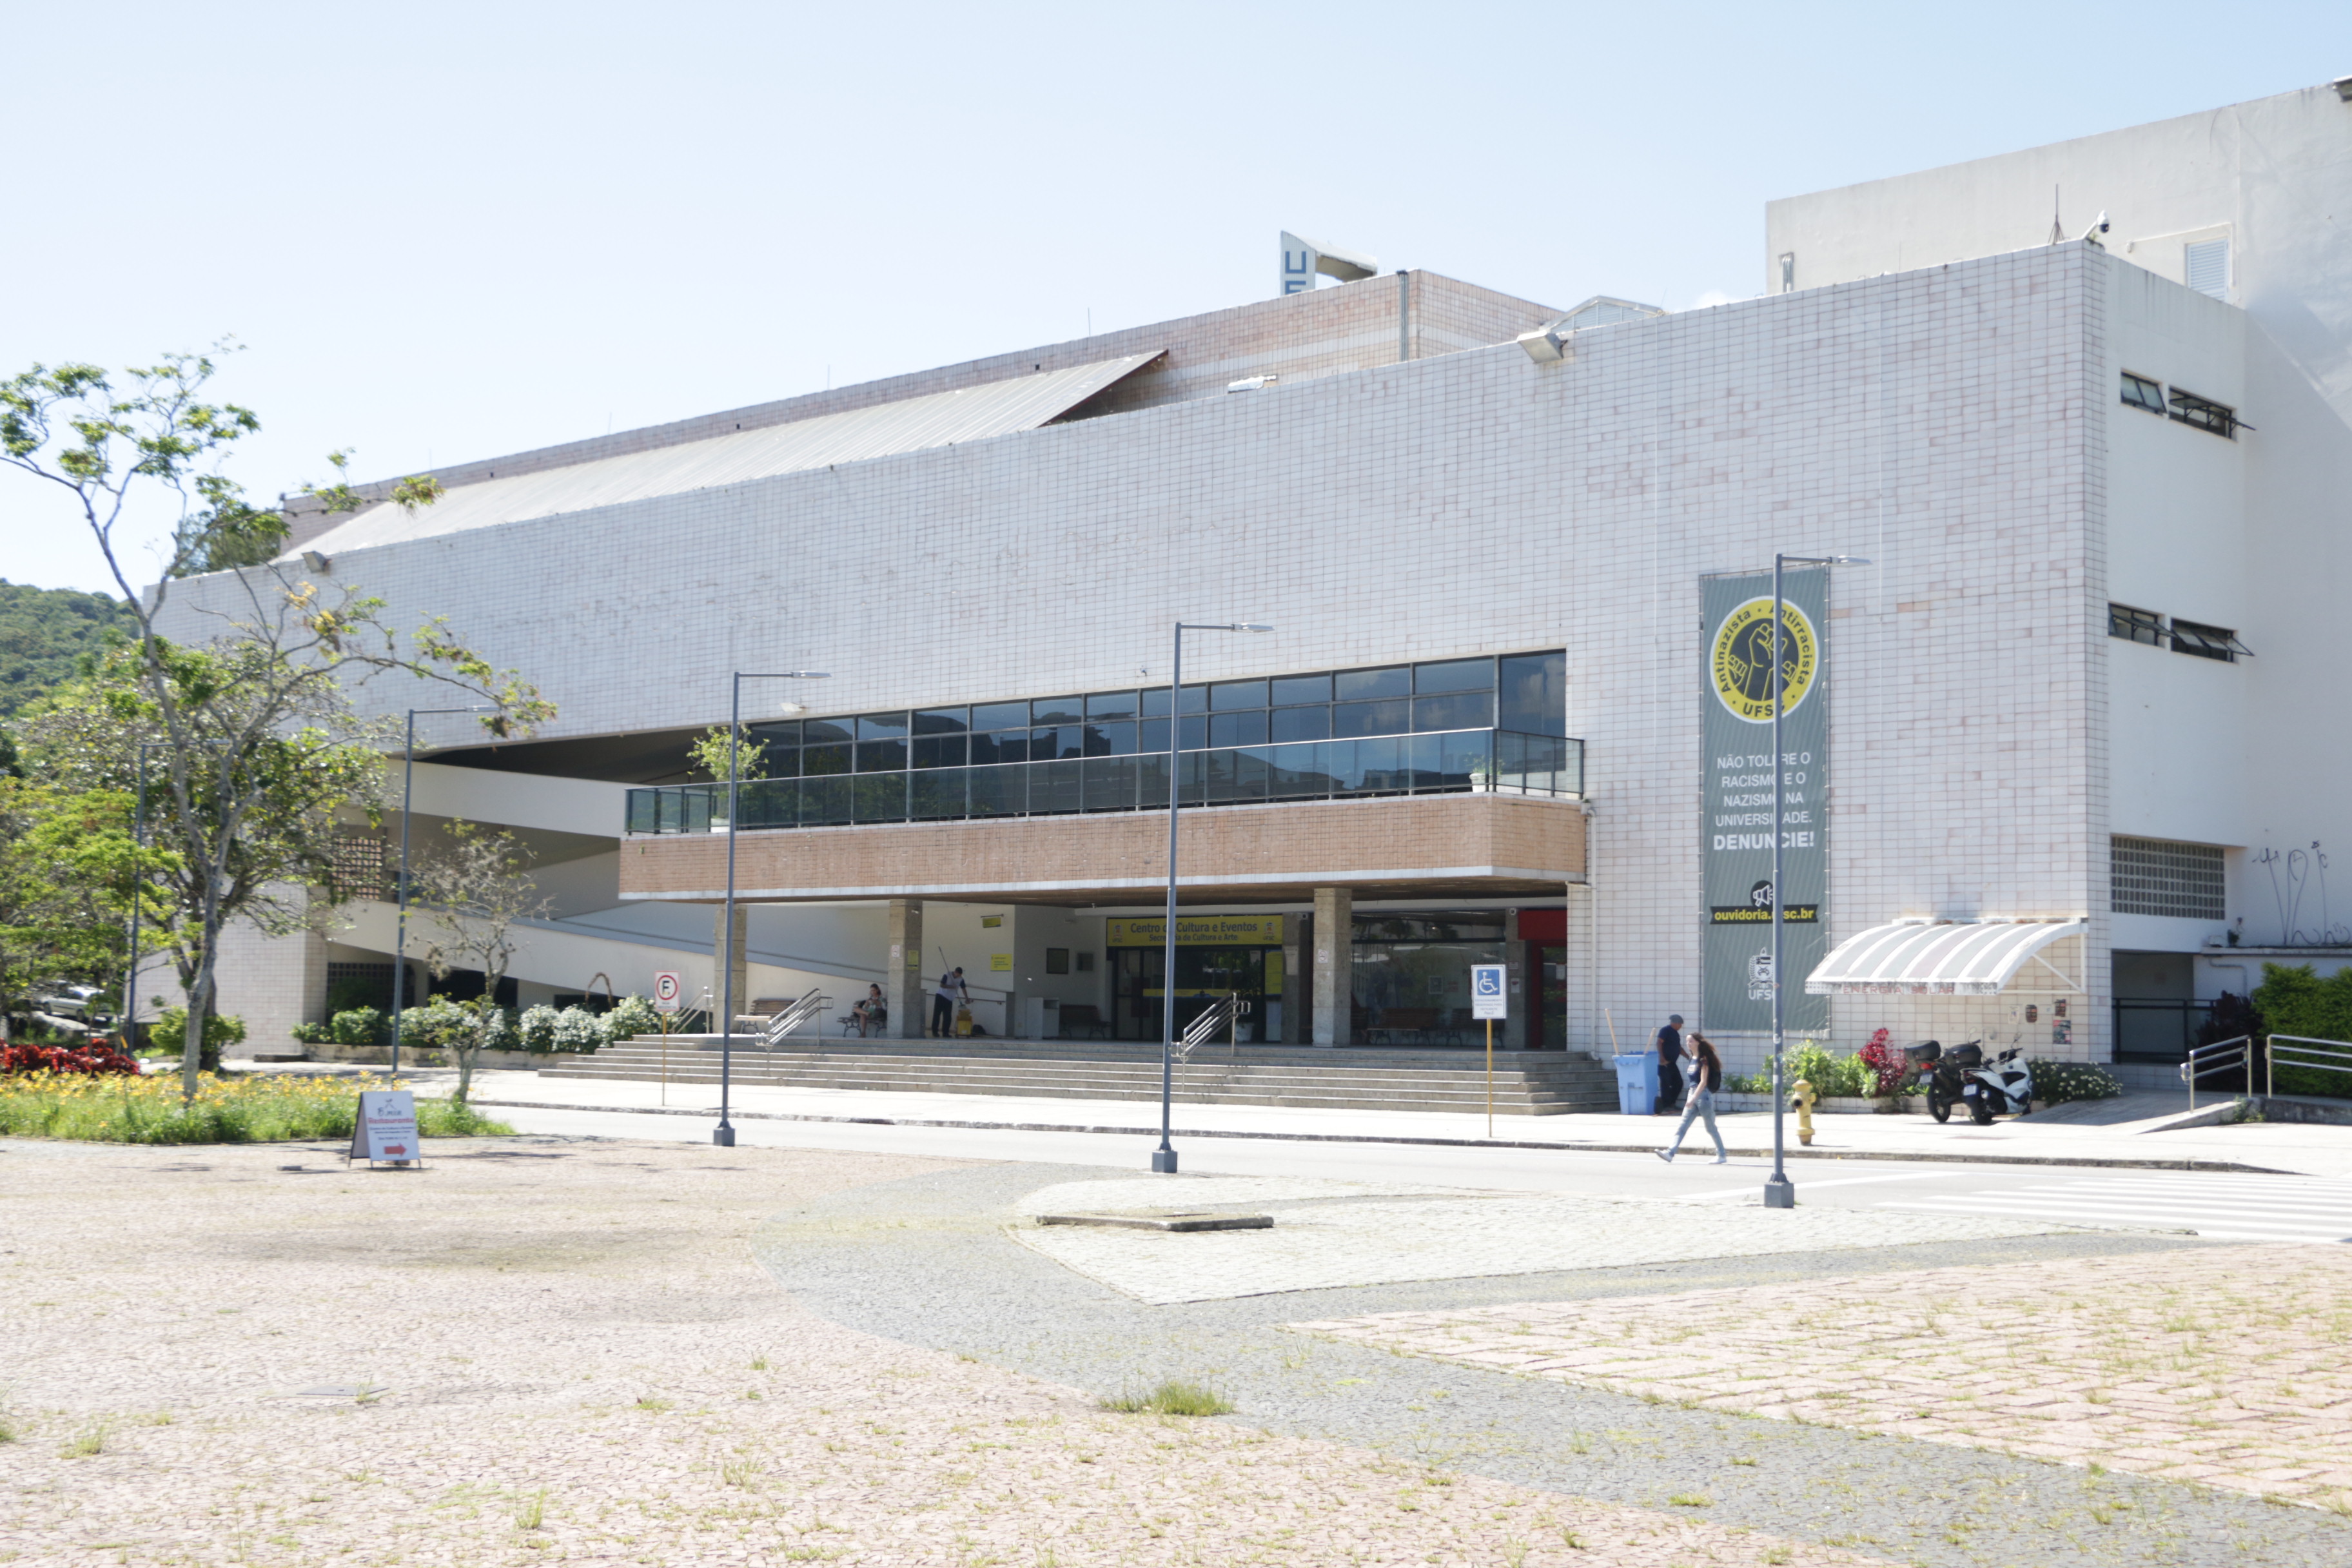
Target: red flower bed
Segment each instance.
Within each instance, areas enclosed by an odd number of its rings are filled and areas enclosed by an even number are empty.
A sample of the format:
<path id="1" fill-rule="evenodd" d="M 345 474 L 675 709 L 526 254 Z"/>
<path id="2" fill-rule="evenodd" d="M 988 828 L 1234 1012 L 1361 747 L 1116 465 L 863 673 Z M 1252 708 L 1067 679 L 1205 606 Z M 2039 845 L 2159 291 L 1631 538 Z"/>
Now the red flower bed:
<path id="1" fill-rule="evenodd" d="M 1899 1093 L 1914 1071 L 1906 1058 L 1891 1045 L 1889 1030 L 1882 1026 L 1858 1052 L 1861 1063 L 1875 1076 L 1875 1094 L 1882 1097 Z"/>
<path id="2" fill-rule="evenodd" d="M 139 1063 L 118 1048 L 114 1041 L 95 1038 L 85 1047 L 54 1046 L 27 1043 L 0 1046 L 0 1076 L 45 1071 L 65 1074 L 139 1074 Z"/>

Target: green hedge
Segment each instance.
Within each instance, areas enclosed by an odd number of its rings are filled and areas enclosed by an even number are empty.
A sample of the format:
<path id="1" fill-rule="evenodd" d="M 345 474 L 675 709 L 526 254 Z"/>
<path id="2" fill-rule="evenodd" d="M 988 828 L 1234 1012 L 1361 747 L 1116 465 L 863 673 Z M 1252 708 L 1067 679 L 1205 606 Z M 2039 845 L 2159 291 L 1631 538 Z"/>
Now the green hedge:
<path id="1" fill-rule="evenodd" d="M 2352 1041 L 2352 966 L 2322 980 L 2311 964 L 2293 965 L 2264 963 L 2263 982 L 2252 997 L 2268 1033 L 2329 1041 Z M 2352 1074 L 2312 1068 L 2273 1064 L 2269 1084 L 2280 1094 L 2352 1099 Z"/>

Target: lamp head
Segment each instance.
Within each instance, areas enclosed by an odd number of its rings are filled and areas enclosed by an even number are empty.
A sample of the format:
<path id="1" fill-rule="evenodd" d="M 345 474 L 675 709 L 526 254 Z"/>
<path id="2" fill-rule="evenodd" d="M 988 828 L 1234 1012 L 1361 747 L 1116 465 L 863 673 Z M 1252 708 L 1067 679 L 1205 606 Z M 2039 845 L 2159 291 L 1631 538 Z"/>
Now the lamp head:
<path id="1" fill-rule="evenodd" d="M 1248 633 L 1271 633 L 1275 628 L 1268 625 L 1251 623 L 1234 623 L 1226 629 Z"/>

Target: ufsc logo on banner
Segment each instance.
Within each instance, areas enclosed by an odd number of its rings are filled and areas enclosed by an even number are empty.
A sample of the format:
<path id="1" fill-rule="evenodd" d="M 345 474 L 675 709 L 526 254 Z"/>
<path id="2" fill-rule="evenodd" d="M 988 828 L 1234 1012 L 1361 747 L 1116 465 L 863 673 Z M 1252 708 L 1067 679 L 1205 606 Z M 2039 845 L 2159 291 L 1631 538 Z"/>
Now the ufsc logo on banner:
<path id="1" fill-rule="evenodd" d="M 682 1006 L 684 978 L 680 972 L 659 972 L 654 976 L 653 1005 L 657 1011 L 664 1013 L 677 1013 Z"/>
<path id="2" fill-rule="evenodd" d="M 1507 1018 L 1507 966 L 1502 964 L 1476 964 L 1471 968 L 1472 1020 L 1502 1020 Z"/>

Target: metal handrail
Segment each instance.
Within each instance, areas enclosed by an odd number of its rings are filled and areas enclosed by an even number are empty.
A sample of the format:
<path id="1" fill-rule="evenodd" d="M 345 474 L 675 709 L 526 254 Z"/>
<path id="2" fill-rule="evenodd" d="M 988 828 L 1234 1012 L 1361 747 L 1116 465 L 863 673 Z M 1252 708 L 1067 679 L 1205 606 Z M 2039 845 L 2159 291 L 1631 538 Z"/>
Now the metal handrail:
<path id="1" fill-rule="evenodd" d="M 1232 1053 L 1237 1058 L 1238 1037 L 1238 1020 L 1246 1007 L 1239 994 L 1234 991 L 1220 997 L 1188 1025 L 1174 1052 L 1177 1061 L 1186 1060 L 1192 1049 L 1212 1038 L 1217 1031 L 1230 1027 L 1233 1032 Z"/>
<path id="2" fill-rule="evenodd" d="M 2191 1048 L 2179 1067 L 2180 1077 L 2188 1088 L 2190 1110 L 2194 1110 L 2197 1084 L 2200 1079 L 2238 1067 L 2243 1069 L 2247 1085 L 2251 1090 L 2255 1044 L 2252 1037 L 2244 1036 Z"/>
<path id="3" fill-rule="evenodd" d="M 763 1051 L 770 1052 L 794 1029 L 820 1015 L 831 1000 L 814 986 L 787 1007 L 772 1016 L 760 1033 L 760 1043 Z"/>
<path id="4" fill-rule="evenodd" d="M 2274 1069 L 2278 1054 L 2283 1047 L 2287 1053 L 2287 1065 L 2324 1071 L 2330 1070 L 2352 1074 L 2352 1042 L 2273 1035 L 2266 1037 L 2269 1048 L 2265 1055 L 2265 1095 L 2274 1094 Z M 2326 1050 L 2313 1048 L 2321 1047 L 2336 1047 Z M 2312 1058 L 2326 1058 L 2329 1060 L 2313 1060 Z"/>

